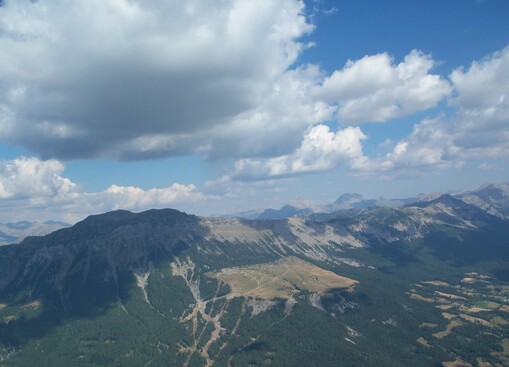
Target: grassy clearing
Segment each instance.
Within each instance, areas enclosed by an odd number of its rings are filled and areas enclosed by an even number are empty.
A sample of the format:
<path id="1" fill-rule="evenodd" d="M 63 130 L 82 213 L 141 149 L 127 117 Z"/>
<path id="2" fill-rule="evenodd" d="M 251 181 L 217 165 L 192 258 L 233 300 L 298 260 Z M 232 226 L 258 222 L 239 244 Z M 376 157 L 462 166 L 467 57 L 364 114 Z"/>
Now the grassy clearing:
<path id="1" fill-rule="evenodd" d="M 432 347 L 425 338 L 421 337 L 420 336 L 417 340 L 417 342 L 427 348 L 428 348 Z"/>
<path id="2" fill-rule="evenodd" d="M 452 319 L 456 318 L 456 315 L 448 313 L 444 313 L 446 312 L 442 313 L 442 316 L 448 320 L 452 320 Z"/>
<path id="3" fill-rule="evenodd" d="M 491 312 L 493 310 L 487 309 L 476 307 L 466 308 L 466 312 L 471 313 L 487 312 Z"/>
<path id="4" fill-rule="evenodd" d="M 498 303 L 490 301 L 486 301 L 482 300 L 484 301 L 479 301 L 474 303 L 474 306 L 481 309 L 488 310 L 492 310 L 497 309 L 501 306 Z"/>
<path id="5" fill-rule="evenodd" d="M 455 300 L 466 300 L 466 298 L 464 297 L 459 296 L 447 293 L 436 291 L 435 290 L 435 294 L 436 294 L 442 297 L 449 298 Z"/>
<path id="6" fill-rule="evenodd" d="M 4 317 L 4 322 L 5 324 L 9 324 L 9 323 L 17 320 L 17 317 L 14 315 L 9 315 Z"/>
<path id="7" fill-rule="evenodd" d="M 473 284 L 477 282 L 478 280 L 474 278 L 468 277 L 466 277 L 462 279 L 461 282 L 467 284 Z"/>
<path id="8" fill-rule="evenodd" d="M 411 299 L 417 300 L 429 303 L 435 303 L 435 299 L 431 298 L 424 297 L 416 293 L 410 292 L 411 293 L 407 293 Z"/>
<path id="9" fill-rule="evenodd" d="M 432 334 L 435 338 L 440 339 L 442 339 L 452 333 L 453 329 L 459 326 L 460 326 L 464 324 L 460 321 L 456 319 L 454 319 L 450 321 L 445 330 L 437 333 Z"/>
<path id="10" fill-rule="evenodd" d="M 481 318 L 474 317 L 464 314 L 460 314 L 459 317 L 464 320 L 469 322 L 478 324 L 489 327 L 493 327 L 493 325 L 488 321 Z"/>
<path id="11" fill-rule="evenodd" d="M 441 310 L 449 310 L 451 309 L 460 306 L 457 304 L 454 303 L 450 304 L 446 304 L 434 306 L 437 308 Z"/>
<path id="12" fill-rule="evenodd" d="M 455 361 L 451 362 L 442 362 L 442 365 L 445 367 L 472 367 L 472 365 L 460 359 L 456 359 Z"/>
<path id="13" fill-rule="evenodd" d="M 508 321 L 501 317 L 497 316 L 496 316 L 491 319 L 491 323 L 496 326 L 505 326 L 509 325 L 509 321 Z"/>
<path id="14" fill-rule="evenodd" d="M 0 311 L 6 308 L 8 306 L 5 304 L 0 303 Z"/>
<path id="15" fill-rule="evenodd" d="M 492 367 L 493 365 L 491 363 L 487 362 L 484 361 L 483 358 L 477 358 L 476 360 L 478 364 L 479 367 Z"/>
<path id="16" fill-rule="evenodd" d="M 449 287 L 450 285 L 451 284 L 441 281 L 423 281 L 422 283 L 424 284 L 438 286 L 445 287 Z"/>
<path id="17" fill-rule="evenodd" d="M 234 293 L 249 297 L 266 299 L 281 298 L 290 298 L 295 294 L 302 290 L 308 291 L 314 293 L 321 293 L 326 292 L 332 289 L 349 288 L 358 283 L 357 281 L 344 277 L 318 267 L 295 257 L 288 257 L 272 263 L 244 267 L 223 269 L 219 272 L 207 273 L 206 275 L 224 282 L 228 284 Z"/>
<path id="18" fill-rule="evenodd" d="M 509 319 L 502 313 L 509 312 L 509 306 L 497 301 L 503 296 L 509 295 L 506 291 L 508 286 L 499 282 L 494 284 L 491 278 L 473 273 L 468 273 L 468 278 L 462 278 L 461 285 L 449 284 L 451 290 L 446 293 L 437 290 L 436 287 L 446 286 L 436 281 L 421 281 L 421 286 L 419 290 L 413 289 L 406 293 L 412 299 L 434 304 L 441 312 L 442 317 L 449 321 L 445 329 L 434 333 L 433 337 L 440 340 L 450 335 L 455 336 L 461 336 L 462 330 L 456 328 L 462 325 L 477 325 L 484 328 L 492 328 L 492 333 L 484 331 L 485 334 L 499 338 L 503 348 L 502 352 L 492 350 L 491 355 L 501 362 L 492 364 L 479 357 L 475 365 L 479 367 L 498 366 L 509 366 L 509 340 L 505 334 L 505 329 L 509 324 Z M 442 362 L 442 366 L 447 367 L 472 366 L 464 361 L 456 354 L 452 354 L 456 360 Z M 417 340 L 421 345 L 425 345 L 423 340 Z M 475 287 L 469 287 L 468 284 L 476 284 Z"/>

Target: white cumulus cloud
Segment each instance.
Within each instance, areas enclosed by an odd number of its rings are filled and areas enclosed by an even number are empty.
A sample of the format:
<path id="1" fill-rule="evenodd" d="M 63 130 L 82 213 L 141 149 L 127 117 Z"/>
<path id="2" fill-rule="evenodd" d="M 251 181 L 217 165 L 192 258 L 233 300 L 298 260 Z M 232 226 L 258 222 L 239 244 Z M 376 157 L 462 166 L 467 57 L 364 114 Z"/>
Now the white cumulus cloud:
<path id="1" fill-rule="evenodd" d="M 342 164 L 348 164 L 352 166 L 362 166 L 366 159 L 363 154 L 361 141 L 366 138 L 358 127 L 349 127 L 333 133 L 327 125 L 318 125 L 309 129 L 303 137 L 300 147 L 290 154 L 283 155 L 272 158 L 260 159 L 247 158 L 238 160 L 232 173 L 222 178 L 221 181 L 240 180 L 263 180 L 273 178 L 280 178 L 307 173 L 323 172 L 337 167 Z"/>
<path id="2" fill-rule="evenodd" d="M 456 109 L 454 115 L 424 120 L 415 125 L 411 134 L 397 143 L 389 153 L 382 157 L 372 159 L 365 165 L 357 168 L 357 172 L 372 174 L 383 172 L 392 175 L 420 174 L 429 170 L 438 170 L 460 166 L 471 160 L 496 159 L 507 159 L 509 150 L 509 99 L 505 96 L 509 96 L 509 47 L 492 54 L 481 61 L 476 61 L 467 69 L 460 68 L 453 71 L 450 76 L 456 93 L 449 103 Z"/>
<path id="3" fill-rule="evenodd" d="M 0 211 L 4 214 L 0 215 L 0 221 L 5 222 L 20 220 L 42 220 L 55 219 L 73 222 L 91 214 L 95 214 L 118 209 L 139 211 L 154 208 L 176 207 L 181 209 L 191 204 L 213 200 L 217 197 L 203 194 L 192 184 L 187 185 L 175 183 L 167 187 L 144 189 L 138 187 L 113 185 L 103 191 L 91 192 L 84 191 L 75 183 L 62 175 L 66 167 L 60 162 L 55 160 L 43 161 L 33 157 L 21 157 L 13 160 L 0 162 Z"/>
<path id="4" fill-rule="evenodd" d="M 502 50 L 492 54 L 480 61 L 474 61 L 469 69 L 459 68 L 453 71 L 450 78 L 454 85 L 457 95 L 453 100 L 453 104 L 463 109 L 474 109 L 478 110 L 491 109 L 503 110 L 506 115 L 509 109 L 509 46 Z"/>
<path id="5" fill-rule="evenodd" d="M 266 156 L 277 156 L 290 153 L 298 147 L 302 139 L 302 135 L 310 126 L 327 121 L 333 118 L 336 108 L 319 100 L 311 99 L 311 91 L 323 77 L 317 66 L 309 66 L 289 71 L 275 83 L 257 108 L 247 111 L 235 117 L 229 125 L 218 127 L 213 133 L 209 155 L 212 158 L 229 156 L 233 150 L 239 157 Z"/>
<path id="6" fill-rule="evenodd" d="M 212 2 L 203 0 L 80 0 L 65 2 L 60 0 L 30 1 L 8 1 L 4 2 L 0 15 L 0 141 L 19 145 L 46 158 L 64 159 L 106 157 L 121 160 L 140 159 L 197 152 L 209 146 L 210 130 L 229 123 L 240 114 L 256 109 L 294 62 L 304 46 L 298 39 L 314 28 L 306 20 L 304 3 L 300 0 L 224 0 Z"/>
<path id="7" fill-rule="evenodd" d="M 357 124 L 367 122 L 381 122 L 411 114 L 431 108 L 435 106 L 451 93 L 451 87 L 449 83 L 438 75 L 429 74 L 435 63 L 430 56 L 415 50 L 407 55 L 402 63 L 395 64 L 393 58 L 386 53 L 363 57 L 362 59 L 354 61 L 348 61 L 343 69 L 336 71 L 329 77 L 325 79 L 323 83 L 315 92 L 317 96 L 328 102 L 337 104 L 339 109 L 338 116 L 341 122 L 347 124 Z"/>
<path id="8" fill-rule="evenodd" d="M 64 165 L 57 160 L 42 161 L 33 157 L 21 157 L 13 160 L 0 162 L 0 199 L 9 199 L 13 200 L 34 197 L 51 197 L 59 194 L 72 192 L 77 189 L 77 185 L 61 175 L 64 170 Z"/>
<path id="9" fill-rule="evenodd" d="M 502 50 L 494 53 L 479 62 L 474 62 L 467 70 L 457 69 L 450 76 L 456 91 L 456 97 L 451 101 L 452 105 L 458 109 L 457 116 L 457 121 L 454 128 L 455 142 L 462 147 L 465 158 L 494 157 L 505 157 L 509 151 L 509 46 Z"/>
<path id="10" fill-rule="evenodd" d="M 167 206 L 175 203 L 203 201 L 209 198 L 198 191 L 194 184 L 186 185 L 175 183 L 166 188 L 153 188 L 148 190 L 144 190 L 140 188 L 131 186 L 127 187 L 115 185 L 111 186 L 103 192 L 95 194 L 102 198 L 105 202 L 110 202 L 112 209 L 132 209 L 136 210 Z"/>

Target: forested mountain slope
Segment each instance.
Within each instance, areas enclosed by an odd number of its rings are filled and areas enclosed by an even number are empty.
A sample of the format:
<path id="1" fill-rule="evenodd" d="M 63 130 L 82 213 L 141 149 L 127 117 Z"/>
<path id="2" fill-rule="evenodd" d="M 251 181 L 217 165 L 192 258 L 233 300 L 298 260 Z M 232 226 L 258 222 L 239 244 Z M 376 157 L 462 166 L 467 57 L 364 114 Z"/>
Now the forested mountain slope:
<path id="1" fill-rule="evenodd" d="M 44 237 L 28 237 L 20 245 L 0 247 L 0 365 L 5 366 L 157 366 L 433 366 L 448 362 L 467 365 L 507 365 L 509 342 L 509 224 L 503 216 L 457 197 L 445 195 L 429 201 L 422 201 L 397 208 L 365 208 L 273 220 L 251 220 L 197 217 L 173 210 L 153 210 L 137 214 L 118 211 L 90 217 L 70 228 L 60 230 Z"/>

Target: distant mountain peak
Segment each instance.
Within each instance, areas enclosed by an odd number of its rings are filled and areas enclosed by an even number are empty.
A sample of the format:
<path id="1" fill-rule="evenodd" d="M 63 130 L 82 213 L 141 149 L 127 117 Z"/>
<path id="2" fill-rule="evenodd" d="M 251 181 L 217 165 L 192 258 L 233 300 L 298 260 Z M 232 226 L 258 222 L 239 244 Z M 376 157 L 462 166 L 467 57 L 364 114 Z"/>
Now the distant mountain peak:
<path id="1" fill-rule="evenodd" d="M 425 193 L 420 193 L 416 198 L 415 202 L 430 202 L 437 199 L 444 195 L 443 193 L 431 193 L 423 194 Z"/>
<path id="2" fill-rule="evenodd" d="M 407 207 L 420 207 L 422 208 L 439 204 L 443 204 L 447 206 L 463 206 L 468 205 L 462 200 L 457 198 L 450 194 L 440 194 L 439 195 L 433 194 L 421 199 L 416 202 L 405 205 Z"/>
<path id="3" fill-rule="evenodd" d="M 336 204 L 342 204 L 353 201 L 359 201 L 363 199 L 362 195 L 355 193 L 344 193 L 333 203 Z"/>
<path id="4" fill-rule="evenodd" d="M 14 222 L 6 223 L 5 225 L 10 228 L 15 229 L 24 229 L 28 228 L 36 222 L 24 221 L 17 221 L 19 222 Z"/>
<path id="5" fill-rule="evenodd" d="M 267 209 L 260 214 L 257 219 L 265 220 L 276 219 L 281 219 L 299 215 L 307 215 L 313 213 L 313 210 L 309 208 L 298 208 L 294 206 L 288 204 L 278 209 Z"/>
<path id="6" fill-rule="evenodd" d="M 321 211 L 322 207 L 321 205 L 312 200 L 304 198 L 299 198 L 289 202 L 289 206 L 290 205 L 298 209 L 311 209 L 314 211 Z"/>
<path id="7" fill-rule="evenodd" d="M 70 224 L 58 221 L 49 220 L 44 222 L 22 221 L 7 223 L 4 224 L 0 223 L 0 246 L 19 243 L 25 238 L 29 236 L 42 236 L 62 228 L 69 227 Z"/>

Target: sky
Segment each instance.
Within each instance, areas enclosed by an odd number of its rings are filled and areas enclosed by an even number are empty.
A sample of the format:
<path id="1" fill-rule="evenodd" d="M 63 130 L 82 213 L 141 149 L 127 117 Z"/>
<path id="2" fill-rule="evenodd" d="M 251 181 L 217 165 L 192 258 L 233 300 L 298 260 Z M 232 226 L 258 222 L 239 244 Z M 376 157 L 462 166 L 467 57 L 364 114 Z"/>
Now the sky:
<path id="1" fill-rule="evenodd" d="M 73 223 L 89 215 L 120 209 L 135 211 L 169 207 L 200 215 L 219 215 L 312 201 L 328 204 L 344 193 L 355 192 L 370 198 L 401 198 L 426 193 L 471 189 L 487 183 L 509 182 L 509 2 L 505 0 L 256 0 L 32 0 L 0 0 L 0 222 L 61 220 Z"/>

